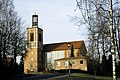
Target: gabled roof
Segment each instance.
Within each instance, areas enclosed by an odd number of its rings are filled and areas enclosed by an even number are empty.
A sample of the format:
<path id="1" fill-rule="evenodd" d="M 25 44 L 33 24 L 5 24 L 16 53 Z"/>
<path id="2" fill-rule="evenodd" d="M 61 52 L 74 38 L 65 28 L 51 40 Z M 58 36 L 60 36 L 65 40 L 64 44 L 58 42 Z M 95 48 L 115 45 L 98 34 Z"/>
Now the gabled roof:
<path id="1" fill-rule="evenodd" d="M 68 50 L 68 44 L 66 43 L 69 43 L 74 46 L 72 47 L 75 49 L 79 49 L 84 45 L 84 41 L 73 41 L 71 42 L 63 42 L 59 43 L 45 44 L 43 46 L 43 51 L 46 52 L 52 51 L 63 50 Z"/>

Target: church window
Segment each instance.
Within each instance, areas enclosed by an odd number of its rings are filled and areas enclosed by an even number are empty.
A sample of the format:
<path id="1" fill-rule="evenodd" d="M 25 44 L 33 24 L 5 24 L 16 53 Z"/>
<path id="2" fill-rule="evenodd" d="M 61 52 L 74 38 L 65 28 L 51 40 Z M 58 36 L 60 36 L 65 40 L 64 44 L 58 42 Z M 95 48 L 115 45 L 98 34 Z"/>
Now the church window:
<path id="1" fill-rule="evenodd" d="M 57 66 L 60 66 L 60 62 L 57 62 Z"/>
<path id="2" fill-rule="evenodd" d="M 30 41 L 34 41 L 34 33 L 30 33 Z"/>
<path id="3" fill-rule="evenodd" d="M 74 59 L 72 62 L 72 65 L 75 65 L 76 63 L 76 61 Z"/>
<path id="4" fill-rule="evenodd" d="M 64 66 L 68 66 L 68 61 L 64 61 Z"/>
<path id="5" fill-rule="evenodd" d="M 32 69 L 33 68 L 33 64 L 30 64 L 30 68 Z"/>
<path id="6" fill-rule="evenodd" d="M 80 64 L 83 64 L 83 60 L 80 60 Z"/>
<path id="7" fill-rule="evenodd" d="M 33 71 L 33 69 L 34 65 L 32 64 L 30 64 L 30 71 L 34 72 Z"/>

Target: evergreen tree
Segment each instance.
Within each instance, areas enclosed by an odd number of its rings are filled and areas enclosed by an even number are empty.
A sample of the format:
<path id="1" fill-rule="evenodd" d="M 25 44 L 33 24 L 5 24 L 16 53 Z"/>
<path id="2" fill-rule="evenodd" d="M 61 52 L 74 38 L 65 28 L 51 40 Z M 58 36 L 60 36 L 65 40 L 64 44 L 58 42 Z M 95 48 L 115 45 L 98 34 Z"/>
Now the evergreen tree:
<path id="1" fill-rule="evenodd" d="M 71 53 L 70 57 L 74 57 L 74 49 L 72 44 L 71 49 Z"/>

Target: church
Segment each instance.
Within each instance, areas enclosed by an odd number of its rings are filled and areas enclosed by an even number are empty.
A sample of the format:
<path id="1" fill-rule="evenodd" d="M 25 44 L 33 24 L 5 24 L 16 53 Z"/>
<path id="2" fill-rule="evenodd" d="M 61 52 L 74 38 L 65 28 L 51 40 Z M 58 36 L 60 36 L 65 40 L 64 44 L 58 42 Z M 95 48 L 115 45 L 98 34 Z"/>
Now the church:
<path id="1" fill-rule="evenodd" d="M 45 71 L 50 70 L 61 70 L 74 69 L 87 71 L 87 55 L 86 57 L 87 52 L 84 42 L 85 41 L 77 41 L 65 42 L 55 43 L 47 44 L 43 44 L 43 29 L 39 28 L 38 25 L 38 15 L 34 14 L 33 16 L 32 14 L 32 26 L 31 28 L 27 28 L 27 49 L 24 59 L 24 73 L 27 74 L 33 72 Z"/>

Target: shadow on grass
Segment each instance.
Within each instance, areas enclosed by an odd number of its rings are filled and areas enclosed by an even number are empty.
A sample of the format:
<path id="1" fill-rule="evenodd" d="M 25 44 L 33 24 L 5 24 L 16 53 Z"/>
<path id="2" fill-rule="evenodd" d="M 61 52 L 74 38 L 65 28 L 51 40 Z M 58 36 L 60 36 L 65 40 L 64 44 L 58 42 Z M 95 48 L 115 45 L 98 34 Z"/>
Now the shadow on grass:
<path id="1" fill-rule="evenodd" d="M 12 75 L 9 76 L 9 75 L 0 76 L 0 80 L 14 80 L 19 79 L 25 77 L 35 76 L 37 75 L 31 74 L 18 74 L 14 75 L 10 76 Z"/>
<path id="2" fill-rule="evenodd" d="M 82 77 L 70 76 L 75 80 L 112 80 L 112 78 L 104 78 L 92 77 L 84 77 L 80 76 Z"/>
<path id="3" fill-rule="evenodd" d="M 98 78 L 93 78 L 89 77 L 91 78 L 87 77 L 81 77 L 73 76 L 69 76 L 71 77 L 66 77 L 54 79 L 51 80 L 113 80 L 108 78 L 103 79 L 102 77 L 102 79 Z"/>
<path id="4" fill-rule="evenodd" d="M 69 76 L 61 78 L 53 79 L 51 80 L 113 80 L 112 77 L 108 77 L 98 76 L 91 75 L 79 73 L 74 73 L 76 74 L 71 74 L 70 78 Z M 118 80 L 120 80 L 119 78 Z"/>

